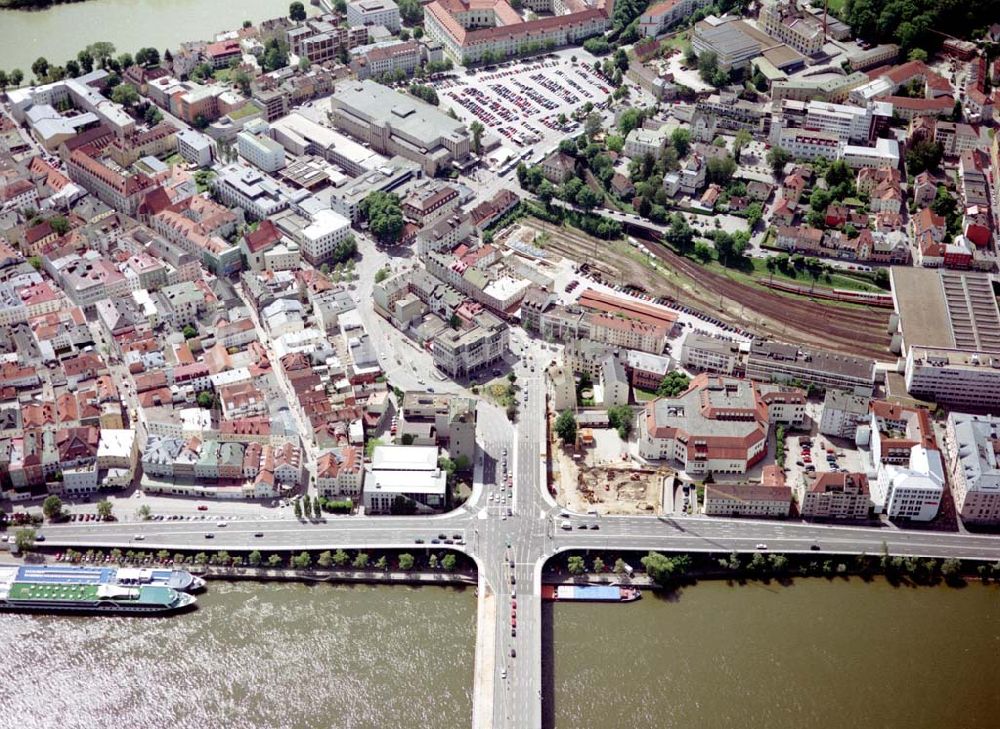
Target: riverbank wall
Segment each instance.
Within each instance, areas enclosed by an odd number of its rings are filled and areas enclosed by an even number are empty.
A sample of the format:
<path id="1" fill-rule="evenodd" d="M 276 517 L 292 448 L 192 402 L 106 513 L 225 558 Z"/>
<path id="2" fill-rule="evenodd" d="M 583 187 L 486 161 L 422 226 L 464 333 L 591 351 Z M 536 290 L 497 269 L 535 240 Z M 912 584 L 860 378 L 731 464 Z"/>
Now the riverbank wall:
<path id="1" fill-rule="evenodd" d="M 209 565 L 203 567 L 181 566 L 208 580 L 292 581 L 299 582 L 355 583 L 378 584 L 460 586 L 476 586 L 477 578 L 476 573 L 458 572 L 406 571 L 343 570 L 335 569 L 313 569 L 305 570 L 297 569 L 254 567 L 229 567 Z"/>

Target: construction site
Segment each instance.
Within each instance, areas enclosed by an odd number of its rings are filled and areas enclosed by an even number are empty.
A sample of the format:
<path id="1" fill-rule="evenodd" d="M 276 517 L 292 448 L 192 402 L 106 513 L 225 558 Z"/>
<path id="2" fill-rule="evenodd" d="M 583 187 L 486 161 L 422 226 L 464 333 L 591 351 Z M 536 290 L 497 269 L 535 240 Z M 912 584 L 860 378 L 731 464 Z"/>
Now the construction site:
<path id="1" fill-rule="evenodd" d="M 588 429 L 582 432 L 575 447 L 565 447 L 554 435 L 550 447 L 555 457 L 553 473 L 554 493 L 559 504 L 578 513 L 594 511 L 602 515 L 658 514 L 662 511 L 664 489 L 673 485 L 674 471 L 666 467 L 643 467 L 632 459 L 613 429 Z"/>

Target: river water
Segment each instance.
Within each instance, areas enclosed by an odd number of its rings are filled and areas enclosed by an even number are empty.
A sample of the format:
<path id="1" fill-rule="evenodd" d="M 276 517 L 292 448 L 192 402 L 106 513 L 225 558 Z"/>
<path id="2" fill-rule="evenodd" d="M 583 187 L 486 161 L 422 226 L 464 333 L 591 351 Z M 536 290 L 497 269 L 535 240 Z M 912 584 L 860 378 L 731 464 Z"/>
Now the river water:
<path id="1" fill-rule="evenodd" d="M 664 599 L 646 591 L 641 601 L 629 605 L 547 604 L 544 609 L 547 687 L 546 726 L 562 729 L 836 729 L 870 727 L 882 729 L 994 729 L 1000 709 L 1000 588 L 975 584 L 964 588 L 895 588 L 882 581 L 806 579 L 787 587 L 754 583 L 739 587 L 708 581 Z M 212 581 L 196 612 L 164 619 L 0 615 L 0 725 L 31 729 L 203 729 L 326 729 L 462 727 L 470 726 L 476 602 L 473 589 L 342 586 Z"/>
<path id="2" fill-rule="evenodd" d="M 0 10 L 0 69 L 20 68 L 30 82 L 30 65 L 41 55 L 53 65 L 62 65 L 89 44 L 98 41 L 109 41 L 115 45 L 118 53 L 127 52 L 133 53 L 141 47 L 155 47 L 162 53 L 167 48 L 175 48 L 183 41 L 210 40 L 217 32 L 238 28 L 245 19 L 255 22 L 288 14 L 289 0 L 242 0 L 238 2 L 214 0 L 88 0 L 81 2 L 53 5 L 41 10 Z M 318 10 L 306 0 L 304 6 L 309 14 Z"/>
<path id="3" fill-rule="evenodd" d="M 212 581 L 195 612 L 167 618 L 67 617 L 0 614 L 0 726 L 24 729 L 90 729 L 113 726 L 122 729 L 351 729 L 391 727 L 465 727 L 470 726 L 476 602 L 473 589 L 344 586 Z"/>
<path id="4" fill-rule="evenodd" d="M 1000 719 L 1000 588 L 975 584 L 962 589 L 893 587 L 881 580 L 872 582 L 806 579 L 787 587 L 754 583 L 741 587 L 706 581 L 666 600 L 645 592 L 642 600 L 628 605 L 558 604 L 545 607 L 545 622 L 554 645 L 554 706 L 548 705 L 548 725 L 563 729 L 649 728 L 718 729 L 835 729 L 873 727 L 884 729 L 996 728 Z"/>

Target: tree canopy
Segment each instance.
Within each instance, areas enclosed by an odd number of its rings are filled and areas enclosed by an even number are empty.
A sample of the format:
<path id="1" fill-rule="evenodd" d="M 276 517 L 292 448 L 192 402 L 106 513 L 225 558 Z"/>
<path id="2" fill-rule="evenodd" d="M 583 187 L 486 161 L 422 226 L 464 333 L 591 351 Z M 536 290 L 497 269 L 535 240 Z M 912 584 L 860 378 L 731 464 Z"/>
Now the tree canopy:
<path id="1" fill-rule="evenodd" d="M 374 191 L 364 198 L 361 203 L 360 208 L 362 215 L 368 220 L 371 231 L 380 242 L 390 244 L 398 242 L 404 226 L 404 221 L 399 198 L 396 194 L 380 191 Z"/>
<path id="2" fill-rule="evenodd" d="M 661 383 L 657 391 L 657 395 L 663 397 L 675 397 L 685 391 L 688 387 L 690 383 L 690 378 L 685 374 L 679 371 L 673 371 L 666 374 Z"/>
<path id="3" fill-rule="evenodd" d="M 577 423 L 575 417 L 571 411 L 567 410 L 560 414 L 557 418 L 554 426 L 556 434 L 561 438 L 564 443 L 575 443 L 577 428 Z"/>

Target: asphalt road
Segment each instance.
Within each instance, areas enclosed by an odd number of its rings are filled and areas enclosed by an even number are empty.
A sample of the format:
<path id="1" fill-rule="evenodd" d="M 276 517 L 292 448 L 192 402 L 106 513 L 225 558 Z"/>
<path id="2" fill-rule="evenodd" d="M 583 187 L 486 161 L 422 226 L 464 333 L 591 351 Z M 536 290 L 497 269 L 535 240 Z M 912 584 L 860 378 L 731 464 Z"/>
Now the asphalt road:
<path id="1" fill-rule="evenodd" d="M 500 409 L 484 403 L 479 408 L 479 442 L 482 458 L 473 494 L 466 505 L 448 514 L 430 517 L 329 516 L 319 523 L 249 514 L 218 527 L 213 511 L 224 507 L 213 503 L 203 520 L 94 522 L 47 525 L 41 529 L 49 547 L 117 547 L 125 549 L 288 550 L 350 548 L 453 548 L 476 556 L 483 567 L 486 588 L 496 595 L 494 696 L 492 727 L 541 728 L 541 569 L 547 559 L 562 550 L 645 550 L 731 552 L 774 551 L 825 554 L 877 554 L 888 548 L 890 554 L 1000 560 L 1000 537 L 907 530 L 891 527 L 858 527 L 806 523 L 699 517 L 604 516 L 571 515 L 569 531 L 561 528 L 560 510 L 545 492 L 545 397 L 539 349 L 516 365 L 521 402 L 517 427 L 512 427 Z M 504 488 L 503 449 L 507 449 L 506 468 L 513 473 L 513 495 Z M 466 544 L 432 545 L 432 541 L 459 537 Z M 516 598 L 516 635 L 511 633 L 514 602 Z"/>

